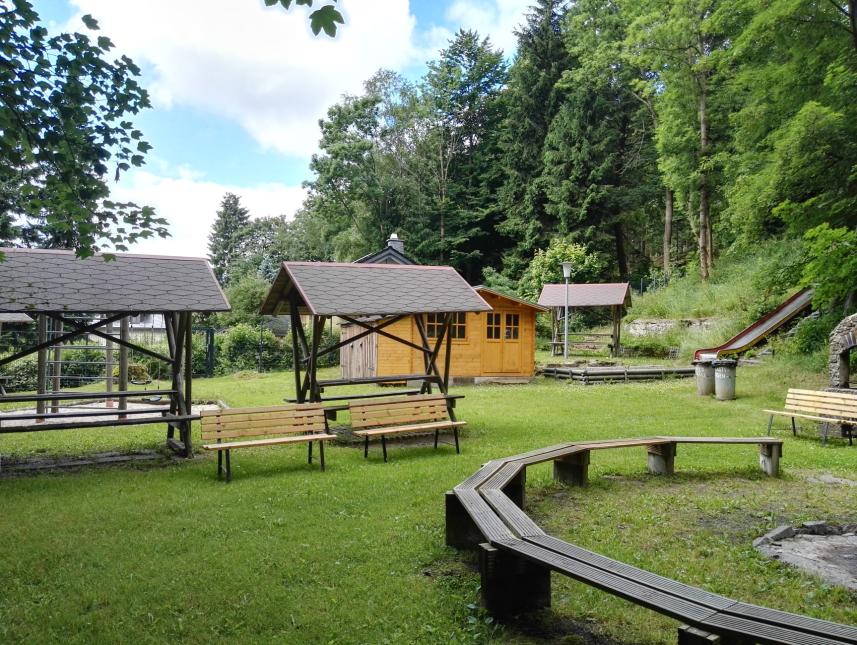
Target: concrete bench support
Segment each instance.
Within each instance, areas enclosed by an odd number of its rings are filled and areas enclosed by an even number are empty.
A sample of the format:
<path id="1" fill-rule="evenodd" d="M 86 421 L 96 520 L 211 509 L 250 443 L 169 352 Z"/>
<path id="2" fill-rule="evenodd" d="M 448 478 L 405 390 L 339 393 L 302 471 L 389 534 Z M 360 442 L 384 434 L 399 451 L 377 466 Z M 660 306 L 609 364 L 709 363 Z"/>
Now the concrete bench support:
<path id="1" fill-rule="evenodd" d="M 588 472 L 590 460 L 590 451 L 587 450 L 574 453 L 557 459 L 553 461 L 553 466 L 554 480 L 560 483 L 572 486 L 578 486 L 582 487 L 588 485 Z"/>
<path id="2" fill-rule="evenodd" d="M 676 451 L 676 443 L 665 443 L 647 446 L 648 464 L 648 469 L 652 474 L 665 475 L 674 475 L 674 466 Z"/>
<path id="3" fill-rule="evenodd" d="M 503 493 L 520 508 L 524 508 L 525 498 L 526 476 L 526 467 L 522 467 L 518 474 L 502 489 Z"/>
<path id="4" fill-rule="evenodd" d="M 779 463 L 782 452 L 782 444 L 760 444 L 760 453 L 759 462 L 761 467 L 766 474 L 773 477 L 779 476 Z"/>
<path id="5" fill-rule="evenodd" d="M 447 491 L 445 497 L 446 541 L 446 545 L 458 549 L 466 549 L 473 548 L 485 540 L 477 526 L 453 491 Z"/>
<path id="6" fill-rule="evenodd" d="M 550 570 L 521 558 L 500 550 L 486 543 L 481 543 L 479 547 L 479 565 L 481 581 L 481 601 L 484 608 L 493 616 L 500 617 L 517 615 L 550 607 L 551 599 Z"/>

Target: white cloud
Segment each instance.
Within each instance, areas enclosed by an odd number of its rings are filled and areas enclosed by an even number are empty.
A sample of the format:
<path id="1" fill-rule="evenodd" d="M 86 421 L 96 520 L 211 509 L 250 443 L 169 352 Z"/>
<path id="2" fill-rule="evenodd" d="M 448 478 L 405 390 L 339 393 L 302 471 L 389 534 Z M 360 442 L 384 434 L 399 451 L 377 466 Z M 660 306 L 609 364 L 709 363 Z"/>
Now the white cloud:
<path id="1" fill-rule="evenodd" d="M 477 31 L 482 35 L 490 36 L 493 45 L 502 49 L 507 56 L 511 57 L 517 46 L 517 39 L 513 32 L 525 21 L 524 17 L 533 2 L 532 0 L 453 0 L 446 12 L 445 17 L 448 22 L 463 29 L 472 29 Z"/>
<path id="2" fill-rule="evenodd" d="M 280 7 L 266 8 L 261 0 L 240 3 L 234 0 L 148 0 L 144 2 L 118 2 L 114 0 L 70 0 L 81 14 L 91 13 L 120 50 L 154 70 L 149 92 L 158 107 L 167 108 L 175 103 L 196 108 L 236 121 L 263 146 L 283 153 L 304 156 L 314 152 L 318 137 L 316 122 L 343 93 L 359 93 L 364 80 L 380 68 L 401 69 L 415 62 L 419 53 L 413 43 L 415 23 L 407 0 L 341 0 L 338 4 L 347 21 L 335 39 L 313 36 L 309 30 L 306 8 L 295 6 L 287 12 Z M 71 20 L 73 27 L 80 28 L 79 15 Z"/>
<path id="3" fill-rule="evenodd" d="M 240 196 L 242 205 L 248 209 L 252 217 L 286 215 L 291 217 L 300 206 L 305 198 L 305 190 L 301 187 L 275 183 L 262 184 L 249 188 L 221 184 L 201 179 L 199 172 L 184 168 L 179 170 L 176 176 L 162 176 L 147 171 L 137 170 L 125 175 L 120 183 L 113 187 L 111 198 L 118 201 L 132 201 L 138 204 L 154 206 L 159 216 L 168 219 L 171 238 L 154 238 L 138 242 L 130 248 L 130 252 L 166 255 L 207 256 L 208 235 L 221 201 L 226 191 Z"/>

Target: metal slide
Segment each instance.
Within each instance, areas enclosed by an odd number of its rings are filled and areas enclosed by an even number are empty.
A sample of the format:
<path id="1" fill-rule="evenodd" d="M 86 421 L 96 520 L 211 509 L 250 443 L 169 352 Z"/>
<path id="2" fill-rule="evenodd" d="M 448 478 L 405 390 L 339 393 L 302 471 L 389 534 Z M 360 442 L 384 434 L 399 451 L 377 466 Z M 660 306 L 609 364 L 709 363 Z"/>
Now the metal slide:
<path id="1" fill-rule="evenodd" d="M 770 312 L 729 340 L 718 347 L 695 350 L 694 360 L 713 359 L 741 353 L 749 349 L 785 324 L 811 305 L 814 290 L 807 288 L 795 294 L 776 309 Z"/>

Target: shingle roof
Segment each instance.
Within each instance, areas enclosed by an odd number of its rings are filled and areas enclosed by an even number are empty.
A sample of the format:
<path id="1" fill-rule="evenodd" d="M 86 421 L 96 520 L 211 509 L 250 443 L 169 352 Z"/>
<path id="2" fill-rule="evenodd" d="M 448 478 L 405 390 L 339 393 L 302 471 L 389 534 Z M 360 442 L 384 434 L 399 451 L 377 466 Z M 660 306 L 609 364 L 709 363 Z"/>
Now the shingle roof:
<path id="1" fill-rule="evenodd" d="M 34 319 L 30 315 L 19 313 L 0 313 L 0 324 L 12 323 L 25 324 L 34 322 Z"/>
<path id="2" fill-rule="evenodd" d="M 602 284 L 568 284 L 568 301 L 569 307 L 594 307 L 623 305 L 629 307 L 631 303 L 629 283 L 604 283 Z M 565 307 L 565 284 L 545 284 L 538 300 L 539 304 L 548 307 Z"/>
<path id="3" fill-rule="evenodd" d="M 262 314 L 276 314 L 288 311 L 288 298 L 292 292 L 297 294 L 301 312 L 327 316 L 353 316 L 480 311 L 491 311 L 490 307 L 452 267 L 385 264 L 355 264 L 296 262 L 284 262 L 261 308 Z"/>
<path id="4" fill-rule="evenodd" d="M 506 299 L 531 308 L 537 311 L 544 312 L 548 311 L 547 307 L 540 305 L 524 299 L 509 295 L 481 285 L 474 286 L 474 288 L 479 294 L 486 293 L 496 297 Z"/>
<path id="5" fill-rule="evenodd" d="M 85 312 L 89 313 L 154 312 L 202 312 L 229 311 L 229 306 L 205 258 L 168 257 L 126 254 L 115 254 L 115 260 L 106 261 L 101 255 L 80 259 L 72 251 L 10 248 L 1 250 L 5 255 L 5 261 L 0 262 L 0 312 Z"/>

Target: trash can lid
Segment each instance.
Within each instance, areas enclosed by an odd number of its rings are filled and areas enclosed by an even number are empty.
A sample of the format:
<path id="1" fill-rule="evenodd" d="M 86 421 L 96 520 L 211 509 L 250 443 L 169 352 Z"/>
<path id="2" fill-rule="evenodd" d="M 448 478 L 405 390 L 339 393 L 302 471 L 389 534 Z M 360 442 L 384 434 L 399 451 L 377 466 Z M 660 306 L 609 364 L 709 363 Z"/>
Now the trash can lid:
<path id="1" fill-rule="evenodd" d="M 737 365 L 737 360 L 731 359 L 720 359 L 712 361 L 712 365 L 715 367 L 728 367 Z"/>
<path id="2" fill-rule="evenodd" d="M 714 359 L 701 359 L 692 361 L 692 365 L 710 365 L 713 363 Z"/>

